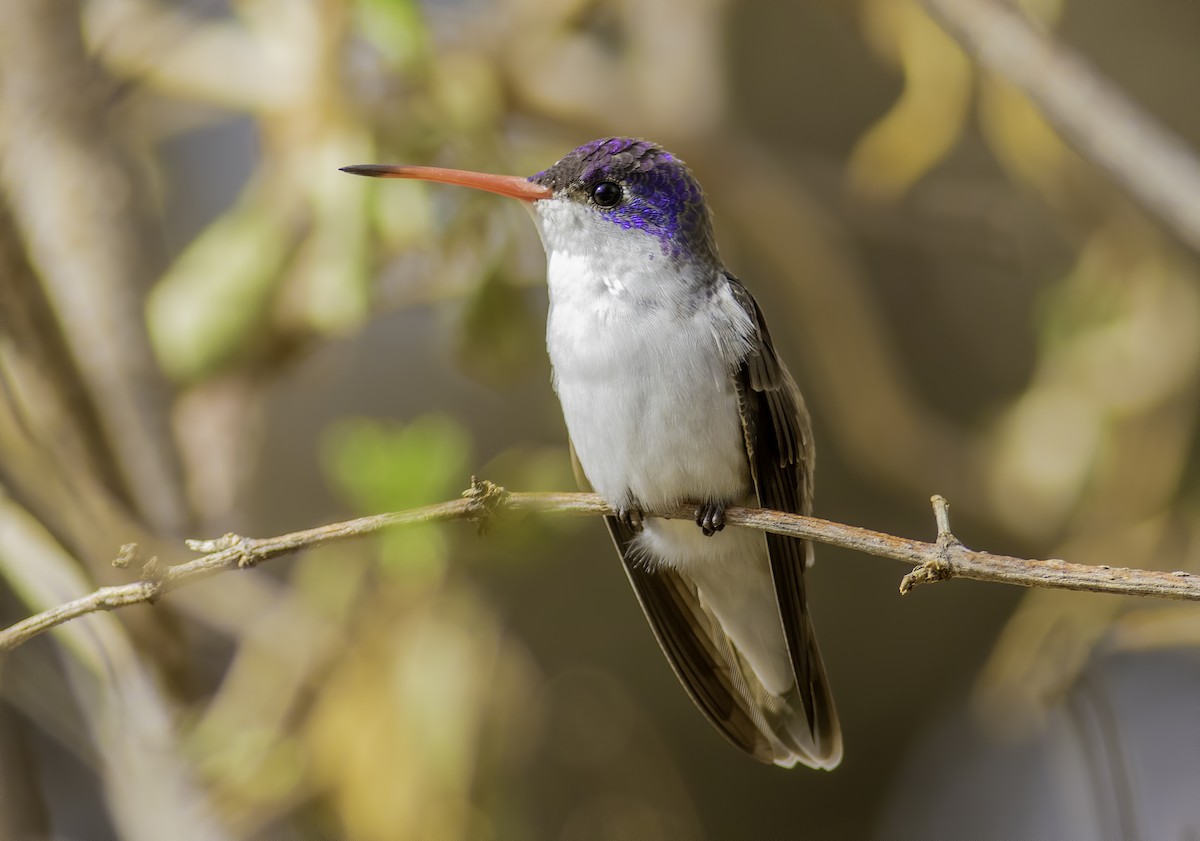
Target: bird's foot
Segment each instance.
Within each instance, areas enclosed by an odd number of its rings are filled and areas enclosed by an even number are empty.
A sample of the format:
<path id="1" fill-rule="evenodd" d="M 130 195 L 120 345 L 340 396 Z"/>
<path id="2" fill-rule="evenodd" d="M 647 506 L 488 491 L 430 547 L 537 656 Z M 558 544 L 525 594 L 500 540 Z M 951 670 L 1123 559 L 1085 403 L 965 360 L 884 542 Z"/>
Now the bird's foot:
<path id="1" fill-rule="evenodd" d="M 725 505 L 721 503 L 707 502 L 697 508 L 695 512 L 695 521 L 705 536 L 711 536 L 724 529 L 725 525 L 724 519 Z"/>
<path id="2" fill-rule="evenodd" d="M 633 502 L 628 505 L 617 507 L 615 515 L 618 521 L 626 528 L 635 533 L 640 533 L 643 529 L 643 512 L 640 506 L 637 502 Z"/>

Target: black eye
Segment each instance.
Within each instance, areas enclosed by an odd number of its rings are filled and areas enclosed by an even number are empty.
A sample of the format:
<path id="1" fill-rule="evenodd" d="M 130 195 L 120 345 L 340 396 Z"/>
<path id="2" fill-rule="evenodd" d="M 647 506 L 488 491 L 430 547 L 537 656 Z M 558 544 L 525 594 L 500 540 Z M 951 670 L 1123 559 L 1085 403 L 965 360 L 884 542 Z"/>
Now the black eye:
<path id="1" fill-rule="evenodd" d="M 610 208 L 615 206 L 622 200 L 623 194 L 622 188 L 616 183 L 609 181 L 604 181 L 594 186 L 591 193 L 592 199 L 596 205 L 606 208 Z"/>

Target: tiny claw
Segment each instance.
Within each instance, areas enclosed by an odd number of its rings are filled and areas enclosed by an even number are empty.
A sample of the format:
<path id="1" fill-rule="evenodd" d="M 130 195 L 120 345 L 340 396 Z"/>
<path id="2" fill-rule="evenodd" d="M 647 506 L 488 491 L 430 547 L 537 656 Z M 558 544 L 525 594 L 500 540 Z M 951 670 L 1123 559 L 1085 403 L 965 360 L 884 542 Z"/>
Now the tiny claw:
<path id="1" fill-rule="evenodd" d="M 724 518 L 725 508 L 723 504 L 708 502 L 698 507 L 695 512 L 695 521 L 705 536 L 711 536 L 725 528 Z"/>
<path id="2" fill-rule="evenodd" d="M 643 511 L 635 504 L 627 507 L 621 507 L 617 509 L 616 516 L 619 522 L 628 529 L 636 533 L 643 531 Z"/>

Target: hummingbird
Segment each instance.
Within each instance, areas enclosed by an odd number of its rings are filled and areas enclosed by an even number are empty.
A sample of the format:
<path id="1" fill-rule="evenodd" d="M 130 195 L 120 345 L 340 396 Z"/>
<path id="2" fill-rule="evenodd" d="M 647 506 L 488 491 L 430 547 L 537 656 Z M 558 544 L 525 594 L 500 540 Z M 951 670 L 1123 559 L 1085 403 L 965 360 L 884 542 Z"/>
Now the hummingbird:
<path id="1" fill-rule="evenodd" d="M 704 715 L 736 747 L 766 764 L 834 769 L 843 757 L 840 727 L 807 605 L 804 575 L 814 556 L 810 541 L 724 525 L 727 506 L 755 506 L 808 515 L 812 509 L 814 449 L 810 417 L 798 387 L 776 351 L 761 309 L 745 286 L 724 266 L 717 252 L 712 217 L 701 186 L 683 161 L 652 141 L 612 136 L 581 145 L 549 168 L 528 178 L 420 166 L 355 165 L 342 170 L 357 175 L 425 180 L 469 187 L 519 199 L 531 212 L 546 252 L 549 299 L 547 347 L 579 485 L 598 493 L 615 513 L 604 518 L 631 584 L 659 643 L 679 680 Z M 645 513 L 684 503 L 695 504 L 695 522 L 648 517 Z"/>

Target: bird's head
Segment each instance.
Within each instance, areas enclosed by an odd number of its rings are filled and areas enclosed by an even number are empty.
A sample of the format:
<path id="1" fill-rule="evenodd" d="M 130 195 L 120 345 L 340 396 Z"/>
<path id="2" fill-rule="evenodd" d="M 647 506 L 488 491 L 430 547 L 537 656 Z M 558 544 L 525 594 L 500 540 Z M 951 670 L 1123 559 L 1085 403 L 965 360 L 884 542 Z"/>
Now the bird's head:
<path id="1" fill-rule="evenodd" d="M 717 260 L 711 220 L 701 187 L 683 162 L 654 143 L 634 138 L 604 138 L 579 146 L 549 168 L 527 178 L 418 166 L 362 165 L 342 168 L 349 173 L 369 176 L 418 179 L 460 185 L 517 198 L 526 203 L 533 213 L 547 250 L 602 251 L 616 247 L 636 247 L 639 251 L 652 246 L 674 260 L 713 263 Z"/>

